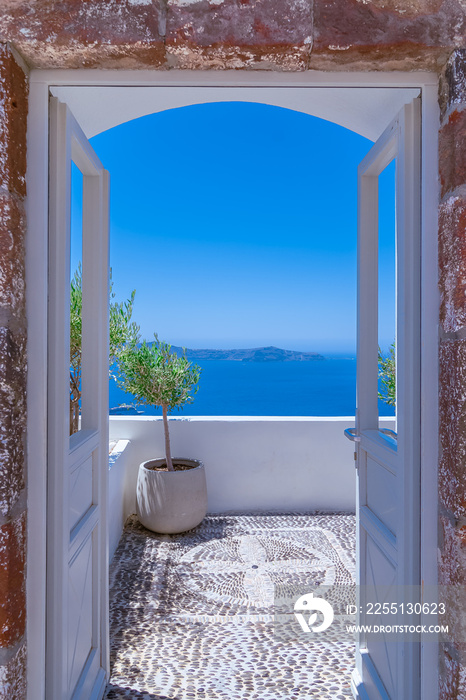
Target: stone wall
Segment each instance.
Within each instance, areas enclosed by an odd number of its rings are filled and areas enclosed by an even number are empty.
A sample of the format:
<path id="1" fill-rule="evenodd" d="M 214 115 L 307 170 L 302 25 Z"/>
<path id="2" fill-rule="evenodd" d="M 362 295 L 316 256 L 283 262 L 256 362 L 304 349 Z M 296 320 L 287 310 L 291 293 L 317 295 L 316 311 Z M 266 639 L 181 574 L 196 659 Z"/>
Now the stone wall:
<path id="1" fill-rule="evenodd" d="M 441 70 L 452 49 L 463 46 L 466 30 L 464 0 L 63 0 L 59 3 L 46 0 L 2 0 L 0 12 L 0 38 L 14 43 L 32 67 L 91 68 L 142 68 L 303 70 L 307 69 L 342 70 Z"/>
<path id="2" fill-rule="evenodd" d="M 439 135 L 440 206 L 439 217 L 440 339 L 440 391 L 439 536 L 439 585 L 455 587 L 448 622 L 453 627 L 448 642 L 441 651 L 440 668 L 440 700 L 455 700 L 466 697 L 465 636 L 466 628 L 464 622 L 465 603 L 464 588 L 466 581 L 466 50 L 459 50 L 453 55 L 448 63 L 440 84 L 441 127 Z"/>
<path id="3" fill-rule="evenodd" d="M 25 459 L 26 417 L 26 370 L 25 254 L 26 136 L 27 102 L 27 78 L 8 45 L 0 43 L 0 699 L 18 700 L 25 697 L 26 689 L 25 669 L 26 589 L 26 508 Z"/>
<path id="4" fill-rule="evenodd" d="M 31 68 L 142 68 L 304 70 L 431 70 L 443 73 L 441 84 L 440 179 L 441 191 L 439 239 L 441 311 L 440 334 L 440 456 L 439 479 L 440 513 L 439 568 L 441 583 L 464 585 L 466 578 L 466 55 L 466 13 L 464 0 L 61 0 L 0 0 L 0 700 L 25 698 L 25 437 L 26 335 L 24 270 L 27 80 L 7 41 L 16 48 Z M 466 669 L 461 660 L 460 643 L 465 631 L 455 623 L 448 644 L 441 650 L 440 700 L 458 700 L 466 697 Z M 458 602 L 458 617 L 465 615 Z"/>

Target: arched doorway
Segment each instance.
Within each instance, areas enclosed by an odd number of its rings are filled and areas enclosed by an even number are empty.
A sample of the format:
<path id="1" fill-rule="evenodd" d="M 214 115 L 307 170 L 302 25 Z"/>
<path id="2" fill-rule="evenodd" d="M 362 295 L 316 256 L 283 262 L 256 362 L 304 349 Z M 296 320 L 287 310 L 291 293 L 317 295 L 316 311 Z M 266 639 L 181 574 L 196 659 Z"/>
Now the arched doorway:
<path id="1" fill-rule="evenodd" d="M 386 115 L 385 114 L 385 116 L 386 116 Z"/>

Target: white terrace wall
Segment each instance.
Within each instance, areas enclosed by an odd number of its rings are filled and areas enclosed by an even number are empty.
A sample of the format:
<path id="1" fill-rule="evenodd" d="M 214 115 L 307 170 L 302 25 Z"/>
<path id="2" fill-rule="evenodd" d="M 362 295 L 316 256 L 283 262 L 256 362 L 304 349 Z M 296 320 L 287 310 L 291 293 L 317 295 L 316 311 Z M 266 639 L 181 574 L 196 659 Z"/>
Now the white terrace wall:
<path id="1" fill-rule="evenodd" d="M 354 417 L 193 417 L 170 419 L 170 432 L 173 456 L 201 459 L 205 463 L 207 477 L 209 512 L 322 511 L 355 511 L 356 484 L 352 445 L 344 436 L 343 429 L 354 426 Z M 125 439 L 131 442 L 121 455 L 110 467 L 111 548 L 117 544 L 125 517 L 135 511 L 135 496 L 138 467 L 141 461 L 164 455 L 163 423 L 160 417 L 110 417 L 110 439 Z M 393 420 L 388 419 L 383 421 L 386 427 L 393 427 Z"/>

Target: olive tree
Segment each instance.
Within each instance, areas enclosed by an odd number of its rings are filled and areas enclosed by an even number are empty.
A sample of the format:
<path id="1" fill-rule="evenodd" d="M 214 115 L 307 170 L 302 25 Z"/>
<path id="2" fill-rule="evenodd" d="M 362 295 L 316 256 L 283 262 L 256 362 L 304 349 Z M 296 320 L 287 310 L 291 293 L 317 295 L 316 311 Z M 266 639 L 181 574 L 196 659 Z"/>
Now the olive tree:
<path id="1" fill-rule="evenodd" d="M 179 410 L 186 404 L 192 402 L 198 389 L 198 383 L 201 371 L 200 367 L 189 362 L 184 351 L 182 357 L 173 352 L 169 344 L 159 341 L 155 334 L 155 342 L 149 344 L 144 341 L 141 345 L 127 345 L 121 354 L 119 367 L 121 374 L 121 386 L 128 392 L 132 394 L 138 403 L 162 408 L 164 431 L 166 464 L 168 471 L 174 471 L 171 454 L 168 421 L 168 414 L 175 409 Z"/>

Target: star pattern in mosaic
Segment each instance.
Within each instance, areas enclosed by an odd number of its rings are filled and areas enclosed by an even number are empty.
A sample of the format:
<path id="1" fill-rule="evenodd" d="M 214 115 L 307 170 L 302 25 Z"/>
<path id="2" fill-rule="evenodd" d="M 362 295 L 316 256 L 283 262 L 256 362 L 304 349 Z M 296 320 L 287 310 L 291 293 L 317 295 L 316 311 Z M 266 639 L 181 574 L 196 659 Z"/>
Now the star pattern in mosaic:
<path id="1" fill-rule="evenodd" d="M 279 515 L 209 515 L 198 528 L 180 535 L 158 535 L 144 529 L 134 516 L 129 519 L 111 568 L 111 651 L 112 673 L 105 697 L 109 699 L 162 700 L 200 699 L 213 700 L 283 700 L 296 697 L 335 700 L 351 697 L 350 676 L 354 660 L 354 645 L 351 639 L 342 637 L 336 629 L 322 639 L 297 633 L 290 599 L 299 589 L 314 590 L 321 586 L 352 586 L 354 582 L 354 516 L 345 514 Z M 277 612 L 290 622 L 292 633 L 281 633 L 277 621 Z"/>
<path id="2" fill-rule="evenodd" d="M 183 573 L 185 586 L 199 595 L 212 600 L 236 603 L 250 607 L 271 607 L 276 597 L 277 586 L 282 587 L 293 578 L 295 583 L 301 579 L 309 585 L 332 585 L 336 578 L 336 562 L 331 559 L 327 553 L 320 551 L 308 543 L 298 543 L 290 539 L 257 534 L 223 538 L 199 545 L 190 550 L 179 559 L 184 569 Z M 320 530 L 320 534 L 325 536 L 325 530 Z M 312 536 L 318 534 L 314 529 Z"/>

